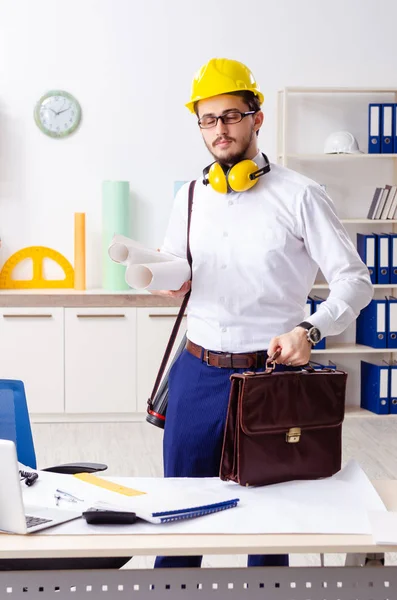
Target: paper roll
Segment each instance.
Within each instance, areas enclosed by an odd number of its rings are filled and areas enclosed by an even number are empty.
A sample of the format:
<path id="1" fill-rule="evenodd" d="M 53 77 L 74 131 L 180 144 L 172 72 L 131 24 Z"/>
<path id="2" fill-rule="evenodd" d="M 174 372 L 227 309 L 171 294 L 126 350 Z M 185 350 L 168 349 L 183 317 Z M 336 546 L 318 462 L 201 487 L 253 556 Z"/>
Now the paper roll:
<path id="1" fill-rule="evenodd" d="M 85 223 L 85 213 L 75 213 L 74 216 L 74 289 L 79 290 L 86 290 L 86 246 Z"/>
<path id="2" fill-rule="evenodd" d="M 178 260 L 175 256 L 149 248 L 147 248 L 138 242 L 122 235 L 115 235 L 112 240 L 108 250 L 109 255 L 112 260 L 116 262 L 127 266 L 131 264 L 137 264 L 157 262 L 166 262 L 174 260 Z"/>
<path id="3" fill-rule="evenodd" d="M 133 264 L 128 266 L 126 272 L 126 280 L 129 286 L 137 289 L 160 290 L 179 290 L 183 283 L 190 279 L 190 268 L 188 262 L 182 259 L 175 259 L 174 261 L 146 264 Z"/>
<path id="4" fill-rule="evenodd" d="M 127 266 L 125 274 L 125 279 L 129 287 L 137 289 L 162 290 L 178 290 L 184 283 L 190 279 L 191 271 L 189 264 L 187 260 L 165 252 L 161 252 L 144 246 L 140 243 L 123 235 L 115 235 L 110 243 L 108 251 L 111 260 Z"/>
<path id="5" fill-rule="evenodd" d="M 108 252 L 109 246 L 115 234 L 120 234 L 125 236 L 129 236 L 130 210 L 130 197 L 129 182 L 125 181 L 104 181 L 102 185 L 102 233 L 103 255 L 103 288 L 110 290 L 128 290 L 128 285 L 125 279 L 125 265 L 118 264 L 111 259 Z"/>

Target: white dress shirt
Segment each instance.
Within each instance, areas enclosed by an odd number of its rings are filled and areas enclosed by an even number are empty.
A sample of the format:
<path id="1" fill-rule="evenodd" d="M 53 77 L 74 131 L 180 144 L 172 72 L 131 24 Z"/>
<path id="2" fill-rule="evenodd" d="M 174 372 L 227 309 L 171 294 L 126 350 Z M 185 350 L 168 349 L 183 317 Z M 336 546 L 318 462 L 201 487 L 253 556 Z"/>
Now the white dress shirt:
<path id="1" fill-rule="evenodd" d="M 367 268 L 363 263 L 347 233 L 336 215 L 332 202 L 321 186 L 303 175 L 276 164 L 271 164 L 271 171 L 259 179 L 256 185 L 247 192 L 221 194 L 202 184 L 202 177 L 196 182 L 190 234 L 190 245 L 193 259 L 192 290 L 187 312 L 187 335 L 190 340 L 210 350 L 232 352 L 248 352 L 267 349 L 271 338 L 287 332 L 303 321 L 306 301 L 320 267 L 329 285 L 330 295 L 308 320 L 320 330 L 322 337 L 341 333 L 356 319 L 361 309 L 369 303 L 374 293 Z M 186 259 L 188 188 L 187 183 L 177 193 L 162 250 Z M 261 168 L 266 163 L 260 152 L 254 160 Z"/>

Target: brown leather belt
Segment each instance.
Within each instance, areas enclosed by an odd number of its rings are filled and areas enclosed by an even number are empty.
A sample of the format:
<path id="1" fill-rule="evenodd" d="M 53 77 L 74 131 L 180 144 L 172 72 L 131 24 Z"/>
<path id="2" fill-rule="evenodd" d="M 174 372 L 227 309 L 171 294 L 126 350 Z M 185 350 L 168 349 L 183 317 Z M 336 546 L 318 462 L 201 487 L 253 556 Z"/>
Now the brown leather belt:
<path id="1" fill-rule="evenodd" d="M 261 368 L 265 367 L 266 360 L 268 356 L 266 351 L 261 351 L 250 353 L 230 353 L 209 351 L 198 345 L 188 340 L 185 348 L 194 356 L 202 360 L 208 365 L 220 368 Z"/>

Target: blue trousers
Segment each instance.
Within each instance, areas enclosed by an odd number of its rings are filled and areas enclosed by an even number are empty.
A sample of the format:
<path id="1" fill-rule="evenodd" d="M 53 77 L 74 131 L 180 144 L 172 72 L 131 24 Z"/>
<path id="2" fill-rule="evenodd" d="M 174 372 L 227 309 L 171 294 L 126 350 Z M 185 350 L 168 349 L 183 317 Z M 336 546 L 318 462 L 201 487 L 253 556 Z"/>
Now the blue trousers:
<path id="1" fill-rule="evenodd" d="M 234 373 L 246 371 L 248 369 L 233 369 L 212 367 L 184 350 L 172 367 L 169 377 L 169 393 L 163 444 L 164 477 L 219 477 L 220 463 L 230 388 L 230 376 Z M 158 556 L 155 562 L 155 568 L 178 567 L 201 567 L 202 556 Z M 288 566 L 288 555 L 249 555 L 248 566 Z M 278 370 L 295 368 L 276 365 Z"/>

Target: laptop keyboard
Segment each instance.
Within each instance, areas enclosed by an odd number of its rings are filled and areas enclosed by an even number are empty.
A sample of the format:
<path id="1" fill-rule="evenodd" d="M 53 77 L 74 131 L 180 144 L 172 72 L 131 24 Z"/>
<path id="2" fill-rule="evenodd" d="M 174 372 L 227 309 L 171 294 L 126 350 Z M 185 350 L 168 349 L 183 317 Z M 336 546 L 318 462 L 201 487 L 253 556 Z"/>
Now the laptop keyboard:
<path id="1" fill-rule="evenodd" d="M 48 523 L 52 521 L 52 519 L 48 519 L 30 516 L 25 515 L 27 528 L 29 528 L 46 523 Z"/>

